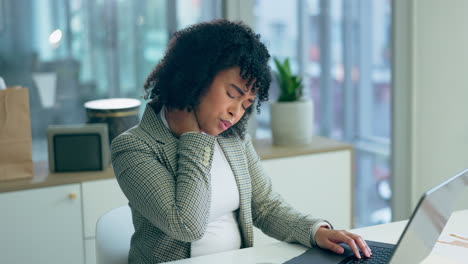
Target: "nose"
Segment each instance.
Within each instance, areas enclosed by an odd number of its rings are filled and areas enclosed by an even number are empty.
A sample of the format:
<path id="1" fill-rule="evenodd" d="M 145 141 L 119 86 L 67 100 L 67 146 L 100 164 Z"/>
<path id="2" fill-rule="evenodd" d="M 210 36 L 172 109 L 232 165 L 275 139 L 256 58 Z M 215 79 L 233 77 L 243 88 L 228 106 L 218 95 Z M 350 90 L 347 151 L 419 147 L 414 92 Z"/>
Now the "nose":
<path id="1" fill-rule="evenodd" d="M 242 110 L 241 107 L 242 109 L 242 104 L 233 104 L 229 107 L 228 111 L 231 116 L 236 120 L 238 119 Z"/>

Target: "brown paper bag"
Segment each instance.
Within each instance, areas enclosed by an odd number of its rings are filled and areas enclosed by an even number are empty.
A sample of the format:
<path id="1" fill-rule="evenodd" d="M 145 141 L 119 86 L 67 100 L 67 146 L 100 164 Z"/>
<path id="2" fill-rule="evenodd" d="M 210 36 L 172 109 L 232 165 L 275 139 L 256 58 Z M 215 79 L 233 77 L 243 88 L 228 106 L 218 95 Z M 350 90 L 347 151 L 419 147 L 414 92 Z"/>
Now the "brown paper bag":
<path id="1" fill-rule="evenodd" d="M 5 90 L 0 90 L 0 181 L 16 179 L 32 178 L 33 174 L 32 151 L 32 141 L 28 91 L 28 89 L 21 87 L 10 87 Z"/>

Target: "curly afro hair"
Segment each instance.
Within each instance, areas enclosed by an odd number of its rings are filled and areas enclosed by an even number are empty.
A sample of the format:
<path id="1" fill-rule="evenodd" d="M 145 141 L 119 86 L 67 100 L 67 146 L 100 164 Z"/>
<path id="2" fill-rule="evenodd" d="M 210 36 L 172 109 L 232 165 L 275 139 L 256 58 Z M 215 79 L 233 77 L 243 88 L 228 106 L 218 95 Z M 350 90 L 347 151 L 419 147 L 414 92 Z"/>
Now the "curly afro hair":
<path id="1" fill-rule="evenodd" d="M 175 33 L 169 42 L 165 55 L 149 75 L 144 85 L 145 91 L 145 99 L 151 99 L 150 103 L 156 110 L 156 106 L 164 105 L 170 108 L 185 109 L 194 109 L 199 103 L 201 98 L 206 92 L 217 73 L 223 70 L 236 66 L 240 67 L 240 77 L 247 82 L 247 88 L 251 85 L 251 91 L 257 94 L 256 103 L 249 107 L 241 119 L 233 126 L 220 135 L 227 137 L 236 134 L 244 139 L 246 132 L 247 121 L 252 112 L 253 105 L 255 105 L 259 114 L 261 102 L 268 101 L 268 92 L 271 81 L 271 72 L 268 62 L 270 56 L 266 47 L 260 40 L 260 35 L 254 33 L 252 29 L 241 22 L 233 22 L 222 19 L 196 24 Z"/>

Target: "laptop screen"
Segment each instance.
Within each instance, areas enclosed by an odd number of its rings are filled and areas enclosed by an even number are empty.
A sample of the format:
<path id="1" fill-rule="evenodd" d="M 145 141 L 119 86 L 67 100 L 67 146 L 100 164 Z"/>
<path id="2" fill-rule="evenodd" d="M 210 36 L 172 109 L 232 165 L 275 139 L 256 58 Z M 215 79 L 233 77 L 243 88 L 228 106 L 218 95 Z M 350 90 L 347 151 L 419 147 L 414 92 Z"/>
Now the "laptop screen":
<path id="1" fill-rule="evenodd" d="M 468 191 L 468 169 L 460 173 L 428 191 L 422 196 L 398 243 L 390 263 L 418 263 L 428 256 L 444 228 L 449 218 L 454 210 L 458 200 L 461 198 L 463 193 Z"/>

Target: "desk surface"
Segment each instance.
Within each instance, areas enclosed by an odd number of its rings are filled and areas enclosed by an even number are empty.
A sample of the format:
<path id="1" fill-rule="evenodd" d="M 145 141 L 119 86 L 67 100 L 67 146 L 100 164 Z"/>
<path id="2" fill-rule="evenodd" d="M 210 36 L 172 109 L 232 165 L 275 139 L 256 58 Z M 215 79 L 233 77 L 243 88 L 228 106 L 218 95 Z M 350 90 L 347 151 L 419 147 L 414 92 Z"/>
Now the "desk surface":
<path id="1" fill-rule="evenodd" d="M 282 263 L 305 252 L 307 248 L 297 244 L 279 242 L 264 246 L 249 248 L 210 255 L 177 261 L 169 262 L 175 264 L 216 264 L 214 263 L 235 264 L 239 263 L 246 264 L 271 264 Z M 358 234 L 366 239 L 396 244 L 407 222 L 406 220 L 392 223 L 350 230 L 352 232 Z M 436 245 L 428 258 L 421 263 L 426 264 L 441 263 L 448 264 L 458 264 L 465 263 L 468 256 L 468 248 L 440 243 L 436 243 Z M 439 240 L 448 242 L 453 241 L 448 235 L 454 233 L 468 237 L 468 228 L 466 224 L 468 221 L 468 210 L 456 212 L 452 215 Z"/>

